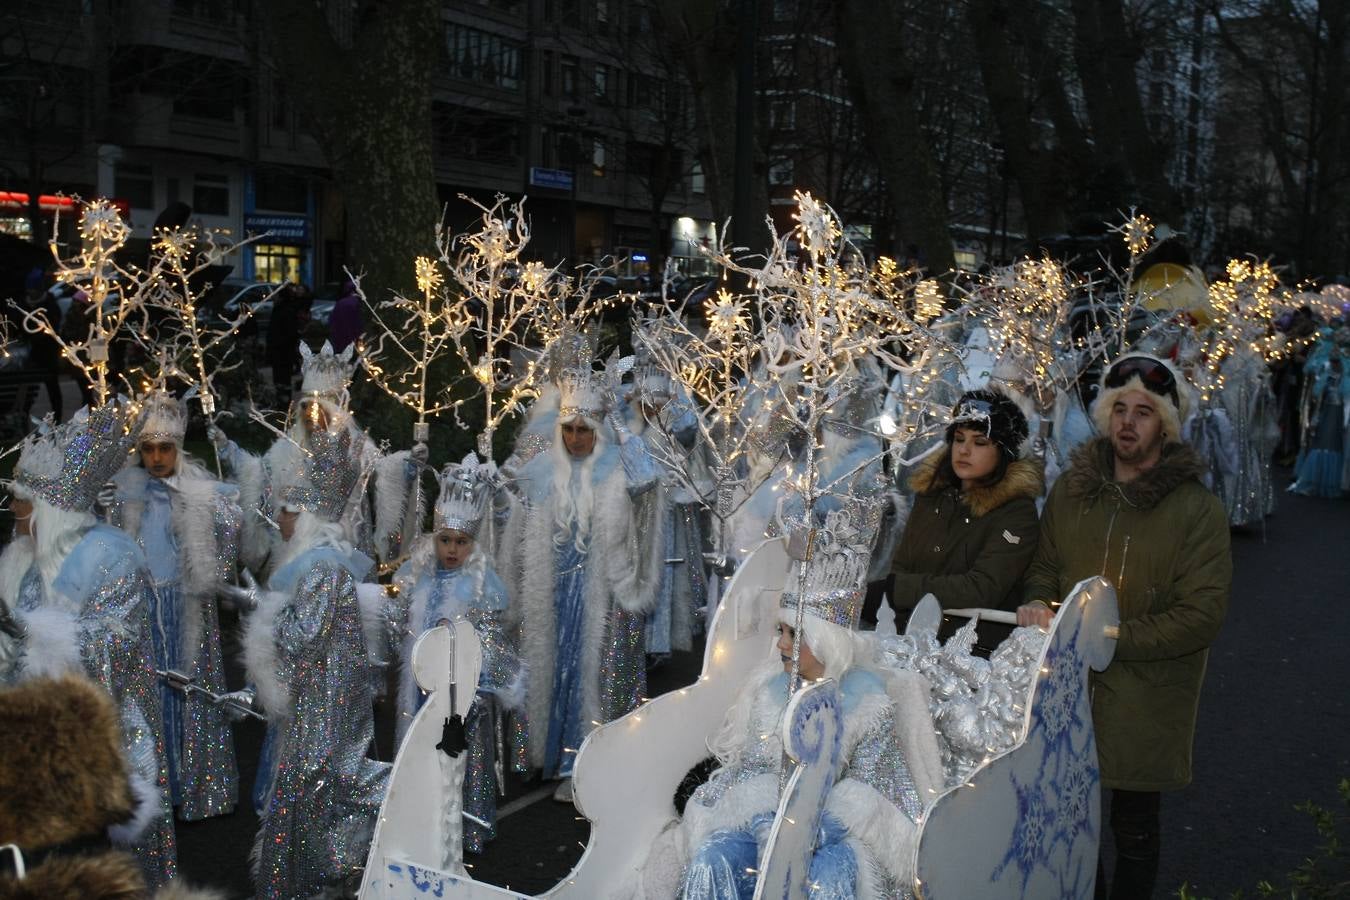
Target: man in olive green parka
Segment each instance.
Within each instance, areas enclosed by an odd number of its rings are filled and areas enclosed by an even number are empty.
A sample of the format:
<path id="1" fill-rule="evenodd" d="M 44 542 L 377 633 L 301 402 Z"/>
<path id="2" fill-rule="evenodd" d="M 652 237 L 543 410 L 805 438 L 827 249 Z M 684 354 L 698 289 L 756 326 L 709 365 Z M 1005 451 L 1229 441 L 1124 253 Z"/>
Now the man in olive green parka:
<path id="1" fill-rule="evenodd" d="M 1188 388 L 1171 366 L 1154 357 L 1134 353 L 1117 360 L 1107 371 L 1092 414 L 1101 436 L 1079 447 L 1044 505 L 1037 553 L 1027 573 L 1019 624 L 1048 624 L 1052 612 L 1078 581 L 1099 574 L 1115 585 L 1121 623 L 1113 660 L 1103 672 L 1091 676 L 1092 707 L 1103 786 L 1112 790 L 1111 823 L 1118 852 L 1109 894 L 1099 864 L 1097 897 L 1132 898 L 1151 896 L 1160 853 L 1159 792 L 1185 787 L 1191 780 L 1192 747 L 1199 698 L 1208 652 L 1227 611 L 1232 569 L 1228 525 L 1223 505 L 1199 480 L 1205 464 L 1179 436 L 1189 404 Z"/>

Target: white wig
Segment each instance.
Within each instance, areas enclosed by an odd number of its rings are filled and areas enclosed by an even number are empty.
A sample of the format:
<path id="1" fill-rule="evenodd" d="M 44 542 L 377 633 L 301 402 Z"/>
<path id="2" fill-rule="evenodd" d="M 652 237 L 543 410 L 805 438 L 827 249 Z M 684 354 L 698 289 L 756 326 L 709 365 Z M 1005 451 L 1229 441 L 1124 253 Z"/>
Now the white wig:
<path id="1" fill-rule="evenodd" d="M 91 511 L 71 511 L 53 505 L 16 483 L 12 487 L 14 496 L 31 503 L 33 508 L 30 524 L 30 530 L 34 539 L 34 558 L 48 588 L 55 581 L 67 557 L 87 532 L 97 521 Z"/>
<path id="2" fill-rule="evenodd" d="M 281 543 L 278 559 L 272 571 L 278 570 L 304 552 L 317 547 L 344 548 L 345 543 L 343 526 L 339 523 L 330 522 L 309 511 L 300 511 L 295 522 L 295 528 L 291 538 Z"/>
<path id="3" fill-rule="evenodd" d="M 589 540 L 594 502 L 592 473 L 597 460 L 608 447 L 608 438 L 598 422 L 587 415 L 570 417 L 567 422 L 581 421 L 595 433 L 595 443 L 591 453 L 574 467 L 574 459 L 567 450 L 562 435 L 563 420 L 559 420 L 554 426 L 554 440 L 549 450 L 553 465 L 553 478 L 552 482 L 555 544 L 561 545 L 572 532 L 572 523 L 576 524 L 574 546 L 580 552 L 586 552 Z M 578 480 L 574 492 L 571 488 L 571 479 L 575 476 Z"/>

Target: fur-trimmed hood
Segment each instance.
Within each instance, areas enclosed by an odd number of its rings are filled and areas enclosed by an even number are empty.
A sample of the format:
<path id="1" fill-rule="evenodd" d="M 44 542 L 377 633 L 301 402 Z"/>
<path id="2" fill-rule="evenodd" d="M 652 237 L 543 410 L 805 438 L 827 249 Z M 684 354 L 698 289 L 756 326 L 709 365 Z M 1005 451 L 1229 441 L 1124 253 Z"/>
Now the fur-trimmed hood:
<path id="1" fill-rule="evenodd" d="M 1014 460 L 1008 466 L 1003 478 L 993 484 L 974 488 L 961 495 L 973 516 L 979 517 L 999 508 L 1014 499 L 1021 497 L 1036 500 L 1045 491 L 1044 463 L 1035 457 Z M 941 464 L 946 448 L 923 459 L 909 479 L 909 486 L 916 494 L 929 495 L 938 493 L 949 488 L 958 488 L 942 473 Z"/>
<path id="2" fill-rule="evenodd" d="M 1205 463 L 1189 444 L 1177 443 L 1164 445 L 1159 463 L 1131 481 L 1122 483 L 1115 481 L 1114 468 L 1114 454 L 1109 438 L 1099 437 L 1076 448 L 1071 455 L 1070 468 L 1063 474 L 1070 497 L 1091 501 L 1108 489 L 1116 491 L 1129 506 L 1144 510 L 1152 509 L 1181 484 L 1193 480 L 1200 482 L 1206 470 Z"/>
<path id="3" fill-rule="evenodd" d="M 133 815 L 134 803 L 127 767 L 122 757 L 120 720 L 112 699 L 100 686 L 80 676 L 35 679 L 0 692 L 0 807 L 0 844 L 15 843 L 27 851 L 47 848 L 103 833 L 108 826 L 124 822 Z"/>

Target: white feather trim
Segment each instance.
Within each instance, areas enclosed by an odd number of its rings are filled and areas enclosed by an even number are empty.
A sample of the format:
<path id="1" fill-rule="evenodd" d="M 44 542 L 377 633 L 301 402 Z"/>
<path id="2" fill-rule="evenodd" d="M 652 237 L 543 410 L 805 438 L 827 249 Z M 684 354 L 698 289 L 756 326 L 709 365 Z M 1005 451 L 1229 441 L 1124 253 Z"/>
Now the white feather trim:
<path id="1" fill-rule="evenodd" d="M 385 637 L 385 618 L 384 611 L 388 598 L 384 585 L 376 583 L 358 583 L 355 588 L 360 611 L 363 636 L 365 640 L 368 660 L 373 667 L 381 667 L 387 663 L 387 650 L 388 643 Z"/>
<path id="2" fill-rule="evenodd" d="M 16 535 L 0 554 L 0 598 L 11 610 L 16 607 L 23 580 L 34 563 L 35 555 L 35 543 L 32 537 L 27 535 Z"/>
<path id="3" fill-rule="evenodd" d="M 269 591 L 262 594 L 258 608 L 247 617 L 241 642 L 244 659 L 249 678 L 255 684 L 259 700 L 271 720 L 287 720 L 291 713 L 291 701 L 290 686 L 282 681 L 279 656 L 274 633 L 274 625 L 277 614 L 291 599 L 287 594 Z"/>
<path id="4" fill-rule="evenodd" d="M 395 558 L 402 550 L 395 538 L 400 537 L 405 545 L 412 536 L 403 534 L 409 518 L 409 502 L 417 485 L 408 475 L 410 452 L 405 450 L 384 456 L 375 463 L 374 476 L 375 499 L 374 522 L 375 528 L 374 539 L 377 550 L 387 559 Z M 411 518 L 413 522 L 421 524 L 424 499 L 422 491 L 416 490 L 417 510 Z"/>
<path id="5" fill-rule="evenodd" d="M 23 678 L 55 677 L 68 672 L 82 672 L 80 623 L 77 616 L 67 610 L 50 605 L 28 612 L 16 612 L 15 616 L 27 630 L 22 661 Z"/>
<path id="6" fill-rule="evenodd" d="M 892 880 L 902 885 L 911 884 L 913 879 L 913 853 L 918 832 L 917 827 L 901 809 L 864 782 L 851 778 L 843 778 L 833 786 L 826 800 L 825 811 L 841 823 L 851 838 L 861 842 L 867 849 L 871 858 Z M 857 861 L 861 872 L 865 860 L 861 858 Z"/>
<path id="7" fill-rule="evenodd" d="M 129 775 L 129 782 L 134 805 L 132 818 L 125 822 L 107 827 L 108 838 L 116 845 L 124 847 L 132 845 L 144 835 L 162 811 L 162 796 L 156 783 L 143 772 L 132 765 Z"/>
<path id="8" fill-rule="evenodd" d="M 240 450 L 235 455 L 236 482 L 239 488 L 239 503 L 244 512 L 240 532 L 240 560 L 261 579 L 265 577 L 265 564 L 274 544 L 273 530 L 259 515 L 263 510 L 268 481 L 267 472 L 270 467 L 265 467 L 262 459 Z M 280 455 L 269 451 L 268 462 L 280 463 Z"/>
<path id="9" fill-rule="evenodd" d="M 897 742 L 903 751 L 906 763 L 923 807 L 928 809 L 945 786 L 945 775 L 930 706 L 931 689 L 928 680 L 917 672 L 906 670 L 893 670 L 886 673 L 887 687 L 895 712 L 895 732 Z"/>

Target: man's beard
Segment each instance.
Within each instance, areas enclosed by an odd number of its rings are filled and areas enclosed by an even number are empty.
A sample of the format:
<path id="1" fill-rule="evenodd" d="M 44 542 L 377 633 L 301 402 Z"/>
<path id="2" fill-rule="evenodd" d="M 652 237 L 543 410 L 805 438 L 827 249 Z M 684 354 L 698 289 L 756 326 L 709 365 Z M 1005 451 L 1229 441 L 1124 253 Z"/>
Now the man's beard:
<path id="1" fill-rule="evenodd" d="M 1129 432 L 1134 439 L 1131 445 L 1122 446 L 1117 435 L 1112 441 L 1113 451 L 1116 459 L 1124 463 L 1132 465 L 1148 459 L 1154 455 L 1155 451 L 1160 451 L 1162 442 L 1161 435 L 1155 437 L 1153 442 L 1145 444 L 1137 432 Z"/>

